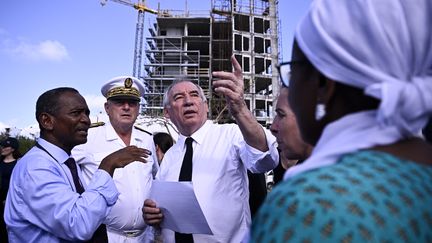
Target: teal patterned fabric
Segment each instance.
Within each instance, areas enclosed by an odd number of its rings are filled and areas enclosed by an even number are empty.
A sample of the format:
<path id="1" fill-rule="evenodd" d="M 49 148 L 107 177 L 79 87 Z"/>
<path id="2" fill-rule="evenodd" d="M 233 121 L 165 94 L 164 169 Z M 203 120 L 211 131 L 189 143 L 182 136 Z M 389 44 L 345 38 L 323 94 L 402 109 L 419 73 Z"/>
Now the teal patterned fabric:
<path id="1" fill-rule="evenodd" d="M 251 231 L 251 242 L 330 242 L 334 243 L 339 242 L 432 242 L 432 167 L 400 159 L 389 154 L 371 151 L 363 151 L 346 155 L 336 164 L 300 174 L 278 184 L 268 196 L 253 221 Z"/>

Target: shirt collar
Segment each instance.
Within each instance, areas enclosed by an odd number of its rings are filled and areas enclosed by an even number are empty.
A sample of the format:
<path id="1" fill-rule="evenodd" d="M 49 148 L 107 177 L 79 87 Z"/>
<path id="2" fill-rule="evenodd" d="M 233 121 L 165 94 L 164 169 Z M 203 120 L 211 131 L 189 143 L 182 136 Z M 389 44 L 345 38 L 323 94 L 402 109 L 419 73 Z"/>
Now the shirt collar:
<path id="1" fill-rule="evenodd" d="M 62 163 L 63 163 L 70 157 L 64 150 L 57 146 L 47 141 L 42 138 L 38 138 L 37 142 L 38 142 L 40 146 L 41 146 L 51 154 L 57 162 Z"/>
<path id="2" fill-rule="evenodd" d="M 122 141 L 116 132 L 113 127 L 109 122 L 105 127 L 106 131 L 106 139 L 107 141 L 118 140 Z M 137 134 L 138 131 L 133 127 L 132 126 L 131 139 L 131 145 L 132 145 L 138 144 L 138 140 L 139 142 L 141 139 Z M 137 142 L 132 142 L 135 141 Z"/>
<path id="3" fill-rule="evenodd" d="M 202 144 L 204 140 L 205 136 L 210 128 L 210 127 L 212 123 L 211 121 L 207 120 L 198 130 L 193 133 L 190 137 L 192 137 L 197 144 Z M 187 137 L 181 134 L 180 133 L 178 140 L 178 141 L 183 148 L 184 146 L 184 144 Z"/>
<path id="4" fill-rule="evenodd" d="M 110 141 L 113 140 L 119 139 L 119 138 L 113 127 L 109 122 L 105 127 L 106 131 L 106 140 Z"/>

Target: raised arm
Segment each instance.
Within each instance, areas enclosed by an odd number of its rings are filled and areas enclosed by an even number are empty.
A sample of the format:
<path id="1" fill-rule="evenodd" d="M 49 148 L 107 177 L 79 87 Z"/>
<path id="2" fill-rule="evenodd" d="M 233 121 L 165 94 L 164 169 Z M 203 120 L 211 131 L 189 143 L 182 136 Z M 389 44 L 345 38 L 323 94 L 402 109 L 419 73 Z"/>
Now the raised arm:
<path id="1" fill-rule="evenodd" d="M 231 61 L 234 68 L 234 72 L 229 72 L 221 71 L 213 72 L 213 76 L 219 79 L 212 82 L 216 92 L 224 95 L 225 97 L 231 113 L 237 122 L 240 129 L 247 144 L 263 152 L 268 150 L 268 147 L 265 135 L 263 129 L 246 105 L 244 98 L 244 82 L 242 74 L 242 68 L 233 55 Z"/>

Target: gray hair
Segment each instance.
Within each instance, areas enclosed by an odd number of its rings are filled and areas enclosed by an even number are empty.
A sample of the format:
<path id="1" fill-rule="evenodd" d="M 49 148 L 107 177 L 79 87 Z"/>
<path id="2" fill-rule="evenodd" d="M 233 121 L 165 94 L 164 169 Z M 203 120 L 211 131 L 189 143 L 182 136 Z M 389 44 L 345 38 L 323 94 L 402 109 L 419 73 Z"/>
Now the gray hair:
<path id="1" fill-rule="evenodd" d="M 179 79 L 175 79 L 172 84 L 170 84 L 166 90 L 165 90 L 163 98 L 163 107 L 166 108 L 169 106 L 169 94 L 174 86 L 178 84 L 179 83 L 185 82 L 189 82 L 193 84 L 197 87 L 199 95 L 205 103 L 207 100 L 203 90 L 199 85 L 190 80 L 182 78 L 177 78 Z"/>

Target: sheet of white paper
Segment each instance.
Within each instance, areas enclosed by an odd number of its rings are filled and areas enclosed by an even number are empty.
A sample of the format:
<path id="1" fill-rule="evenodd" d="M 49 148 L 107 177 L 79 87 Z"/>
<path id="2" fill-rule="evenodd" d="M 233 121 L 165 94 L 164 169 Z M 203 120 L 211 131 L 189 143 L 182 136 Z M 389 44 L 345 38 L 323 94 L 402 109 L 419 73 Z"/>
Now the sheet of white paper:
<path id="1" fill-rule="evenodd" d="M 183 233 L 212 234 L 212 232 L 209 226 L 197 200 L 191 182 L 174 182 L 154 180 L 151 189 L 150 198 L 156 202 L 156 204 L 161 210 L 164 216 L 161 226 L 163 228 L 167 228 L 177 232 Z"/>

